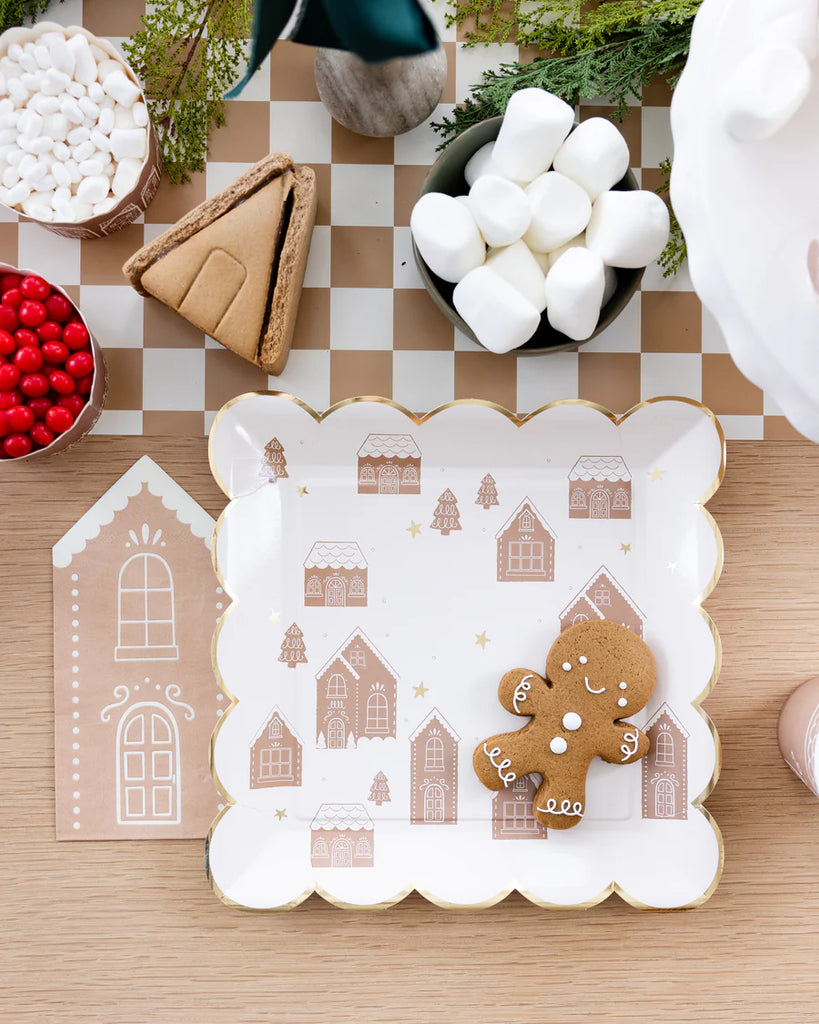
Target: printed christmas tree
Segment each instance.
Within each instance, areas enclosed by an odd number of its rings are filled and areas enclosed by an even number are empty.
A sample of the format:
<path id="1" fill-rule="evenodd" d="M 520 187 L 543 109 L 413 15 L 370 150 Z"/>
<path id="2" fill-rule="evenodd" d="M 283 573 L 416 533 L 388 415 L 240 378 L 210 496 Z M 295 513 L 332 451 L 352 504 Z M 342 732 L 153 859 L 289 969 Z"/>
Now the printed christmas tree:
<path id="1" fill-rule="evenodd" d="M 259 476 L 271 483 L 276 483 L 279 478 L 288 477 L 287 465 L 283 447 L 275 436 L 265 446 L 262 466 Z"/>
<path id="2" fill-rule="evenodd" d="M 278 661 L 287 663 L 288 668 L 295 668 L 298 663 L 307 663 L 306 650 L 302 631 L 295 622 L 287 630 L 281 646 L 281 651 Z"/>
<path id="3" fill-rule="evenodd" d="M 368 800 L 379 806 L 386 802 L 391 802 L 391 800 L 387 778 L 383 772 L 379 771 L 374 777 Z"/>
<path id="4" fill-rule="evenodd" d="M 460 514 L 457 505 L 457 500 L 451 490 L 447 488 L 438 499 L 431 528 L 439 530 L 442 535 L 447 535 L 452 531 L 462 530 L 459 520 Z"/>
<path id="5" fill-rule="evenodd" d="M 491 506 L 495 506 L 499 505 L 496 484 L 494 478 L 488 473 L 482 481 L 478 491 L 475 503 L 483 506 L 484 510 L 488 510 Z"/>

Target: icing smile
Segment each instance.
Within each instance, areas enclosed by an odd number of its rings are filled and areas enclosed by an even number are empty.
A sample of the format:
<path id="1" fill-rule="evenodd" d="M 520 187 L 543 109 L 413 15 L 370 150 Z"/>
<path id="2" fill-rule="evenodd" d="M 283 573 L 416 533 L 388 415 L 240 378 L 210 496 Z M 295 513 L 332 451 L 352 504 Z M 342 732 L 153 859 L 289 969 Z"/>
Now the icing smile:
<path id="1" fill-rule="evenodd" d="M 584 681 L 587 691 L 593 694 L 599 694 L 605 692 L 606 688 L 602 687 L 599 689 L 595 689 L 590 686 L 588 677 L 584 677 Z"/>

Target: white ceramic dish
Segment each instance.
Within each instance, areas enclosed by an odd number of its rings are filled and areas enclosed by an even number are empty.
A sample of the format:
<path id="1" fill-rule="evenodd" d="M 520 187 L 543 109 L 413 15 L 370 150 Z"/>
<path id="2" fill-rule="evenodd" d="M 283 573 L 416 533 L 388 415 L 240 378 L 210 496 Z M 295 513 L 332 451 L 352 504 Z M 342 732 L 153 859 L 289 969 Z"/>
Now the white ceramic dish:
<path id="1" fill-rule="evenodd" d="M 819 236 L 819 194 L 815 182 L 815 169 L 819 162 L 819 64 L 813 62 L 814 82 L 809 97 L 793 119 L 772 138 L 756 143 L 738 142 L 725 132 L 721 97 L 741 62 L 765 36 L 764 19 L 778 17 L 777 4 L 749 4 L 747 0 L 705 0 L 695 20 L 689 59 L 674 95 L 670 111 L 675 151 L 670 195 L 688 244 L 691 277 L 698 294 L 718 322 L 736 364 L 751 381 L 768 392 L 797 429 L 815 441 L 819 439 L 819 297 L 812 287 L 808 270 L 808 247 Z"/>
<path id="2" fill-rule="evenodd" d="M 638 908 L 696 907 L 714 891 L 721 871 L 723 843 L 702 803 L 719 775 L 717 734 L 699 704 L 716 680 L 720 661 L 718 634 L 700 604 L 715 584 L 723 562 L 719 531 L 702 505 L 715 492 L 724 471 L 724 438 L 712 413 L 687 400 L 657 400 L 620 419 L 584 402 L 557 403 L 522 421 L 486 403 L 454 403 L 420 420 L 386 400 L 352 400 L 320 416 L 289 395 L 263 394 L 234 399 L 217 417 L 210 438 L 211 469 L 230 500 L 214 536 L 214 562 L 232 602 L 214 638 L 214 659 L 221 685 L 234 702 L 213 735 L 212 768 L 228 803 L 210 830 L 207 861 L 214 890 L 228 904 L 257 909 L 294 907 L 315 890 L 338 906 L 375 907 L 393 904 L 414 889 L 444 907 L 485 907 L 517 889 L 536 904 L 560 907 L 590 906 L 616 891 Z M 593 762 L 584 821 L 569 831 L 543 834 L 531 824 L 529 788 L 493 795 L 479 784 L 470 767 L 476 743 L 514 720 L 497 704 L 497 685 L 503 672 L 520 664 L 542 671 L 547 649 L 562 626 L 584 615 L 616 618 L 643 632 L 658 660 L 660 682 L 649 706 L 634 722 L 651 730 L 652 752 L 644 763 L 624 768 Z"/>

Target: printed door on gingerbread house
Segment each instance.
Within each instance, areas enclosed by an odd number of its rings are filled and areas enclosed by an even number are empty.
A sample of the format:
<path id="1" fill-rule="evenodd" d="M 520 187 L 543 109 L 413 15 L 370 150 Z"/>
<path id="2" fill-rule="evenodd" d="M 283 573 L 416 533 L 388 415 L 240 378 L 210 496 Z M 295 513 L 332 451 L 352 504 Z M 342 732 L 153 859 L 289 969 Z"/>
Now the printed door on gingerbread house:
<path id="1" fill-rule="evenodd" d="M 368 435 L 358 451 L 357 476 L 358 494 L 420 494 L 421 452 L 412 436 L 408 434 L 372 434 Z"/>
<path id="2" fill-rule="evenodd" d="M 278 707 L 274 707 L 251 743 L 250 755 L 250 789 L 258 789 L 289 786 L 302 786 L 302 745 L 294 729 Z"/>
<path id="3" fill-rule="evenodd" d="M 569 518 L 606 519 L 617 519 L 632 518 L 632 492 L 631 475 L 623 459 L 618 456 L 582 456 L 575 464 L 569 474 Z"/>
<path id="4" fill-rule="evenodd" d="M 585 583 L 580 591 L 560 613 L 560 627 L 561 631 L 579 623 L 590 620 L 605 620 L 614 621 L 624 625 L 642 638 L 644 630 L 645 619 L 642 612 L 609 570 L 602 565 L 599 570 Z"/>
<path id="5" fill-rule="evenodd" d="M 687 749 L 688 735 L 667 704 L 663 704 L 643 729 L 651 743 L 648 754 L 642 761 L 642 817 L 650 819 L 688 819 L 687 764 Z"/>
<path id="6" fill-rule="evenodd" d="M 311 549 L 304 563 L 304 602 L 306 607 L 362 607 L 367 605 L 367 562 L 358 544 L 354 542 L 317 542 Z"/>
<path id="7" fill-rule="evenodd" d="M 339 750 L 355 747 L 363 738 L 368 740 L 396 738 L 396 723 L 397 673 L 362 630 L 356 630 L 347 638 L 317 675 L 317 703 L 316 740 L 318 748 Z"/>
<path id="8" fill-rule="evenodd" d="M 555 535 L 531 500 L 527 496 L 518 506 L 496 535 L 497 551 L 497 578 L 499 582 L 548 582 L 554 580 L 555 553 Z"/>
<path id="9" fill-rule="evenodd" d="M 410 736 L 410 770 L 411 824 L 456 824 L 458 809 L 458 747 L 460 738 L 435 707 Z"/>
<path id="10" fill-rule="evenodd" d="M 492 838 L 498 840 L 547 839 L 547 829 L 534 818 L 533 801 L 537 788 L 530 776 L 522 776 L 515 779 L 508 787 L 493 794 L 491 798 L 492 804 Z"/>
<path id="11" fill-rule="evenodd" d="M 214 521 L 166 474 L 147 457 L 136 463 L 54 547 L 54 657 L 57 832 L 61 839 L 204 837 L 218 808 L 218 797 L 209 772 L 209 739 L 224 702 L 211 673 L 210 638 L 225 601 L 213 575 L 209 550 Z"/>

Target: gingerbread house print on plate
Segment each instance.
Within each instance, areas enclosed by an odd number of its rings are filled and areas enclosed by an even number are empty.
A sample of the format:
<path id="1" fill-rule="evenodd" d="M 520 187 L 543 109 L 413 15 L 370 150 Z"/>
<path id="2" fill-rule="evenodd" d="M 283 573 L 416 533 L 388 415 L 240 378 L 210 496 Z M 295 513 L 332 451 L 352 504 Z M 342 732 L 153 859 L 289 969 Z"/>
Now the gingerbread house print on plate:
<path id="1" fill-rule="evenodd" d="M 652 819 L 688 819 L 687 770 L 687 750 L 688 734 L 665 702 L 642 730 L 648 735 L 651 745 L 648 753 L 642 761 L 642 817 Z"/>
<path id="2" fill-rule="evenodd" d="M 555 535 L 529 497 L 525 497 L 496 535 L 497 547 L 497 578 L 499 582 L 548 582 L 554 580 L 555 553 Z"/>
<path id="3" fill-rule="evenodd" d="M 359 867 L 372 867 L 374 863 L 374 830 L 373 823 L 363 804 L 323 803 L 311 823 L 311 866 L 340 868 Z"/>
<path id="4" fill-rule="evenodd" d="M 302 786 L 302 745 L 294 729 L 278 707 L 274 707 L 272 711 L 253 740 L 250 749 L 250 789 L 260 789 L 285 786 Z"/>
<path id="5" fill-rule="evenodd" d="M 53 548 L 57 834 L 61 839 L 204 837 L 219 805 L 208 767 L 210 734 L 221 712 L 222 697 L 212 676 L 210 650 L 213 628 L 223 609 L 224 597 L 212 573 L 210 545 L 214 521 L 151 459 L 144 457 L 128 470 Z"/>
<path id="6" fill-rule="evenodd" d="M 317 675 L 317 746 L 322 749 L 342 749 L 355 747 L 361 739 L 377 739 L 396 738 L 396 700 L 398 675 L 362 631 L 356 630 L 333 655 Z"/>
<path id="7" fill-rule="evenodd" d="M 304 604 L 309 607 L 361 607 L 367 605 L 367 562 L 358 544 L 354 542 L 316 542 L 304 562 L 305 574 Z"/>
<path id="8" fill-rule="evenodd" d="M 632 499 L 631 486 L 631 475 L 623 459 L 618 456 L 583 456 L 577 460 L 569 475 L 569 518 L 612 519 L 622 519 L 631 518 Z"/>
<path id="9" fill-rule="evenodd" d="M 562 611 L 560 617 L 560 627 L 561 631 L 580 622 L 597 619 L 614 621 L 626 626 L 642 638 L 644 627 L 644 615 L 605 566 L 601 566 L 586 584 L 581 591 Z"/>
<path id="10" fill-rule="evenodd" d="M 533 813 L 533 801 L 537 788 L 530 776 L 520 776 L 506 788 L 497 792 L 492 795 L 492 838 L 496 840 L 547 839 L 547 829 L 536 820 Z"/>
<path id="11" fill-rule="evenodd" d="M 359 494 L 420 494 L 421 452 L 412 436 L 408 434 L 384 434 L 370 433 L 358 450 L 357 486 Z"/>
<path id="12" fill-rule="evenodd" d="M 433 708 L 410 737 L 411 824 L 457 824 L 458 787 L 458 747 L 460 739 L 437 708 Z"/>

